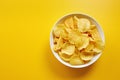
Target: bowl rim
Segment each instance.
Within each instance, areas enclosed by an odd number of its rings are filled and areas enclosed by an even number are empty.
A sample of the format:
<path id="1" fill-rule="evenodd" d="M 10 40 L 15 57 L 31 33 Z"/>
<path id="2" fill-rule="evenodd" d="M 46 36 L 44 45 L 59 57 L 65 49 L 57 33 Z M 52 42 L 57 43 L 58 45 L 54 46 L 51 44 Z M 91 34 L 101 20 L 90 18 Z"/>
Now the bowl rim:
<path id="1" fill-rule="evenodd" d="M 94 57 L 92 60 L 85 64 L 79 65 L 72 65 L 67 62 L 66 62 L 60 58 L 60 57 L 53 49 L 53 43 L 54 45 L 53 40 L 53 33 L 52 35 L 53 31 L 53 30 L 60 21 L 65 18 L 69 16 L 76 15 L 81 15 L 86 17 L 90 19 L 95 23 L 101 37 L 103 42 L 105 43 L 105 38 L 103 30 L 101 26 L 97 21 L 96 19 L 92 17 L 87 14 L 78 12 L 73 12 L 75 13 L 69 13 L 65 15 L 64 15 L 55 22 L 50 32 L 50 46 L 52 53 L 57 59 L 57 60 L 66 66 L 73 68 L 82 68 L 87 67 L 91 65 L 97 61 L 100 57 L 102 53 L 102 52 L 98 54 L 95 56 Z"/>

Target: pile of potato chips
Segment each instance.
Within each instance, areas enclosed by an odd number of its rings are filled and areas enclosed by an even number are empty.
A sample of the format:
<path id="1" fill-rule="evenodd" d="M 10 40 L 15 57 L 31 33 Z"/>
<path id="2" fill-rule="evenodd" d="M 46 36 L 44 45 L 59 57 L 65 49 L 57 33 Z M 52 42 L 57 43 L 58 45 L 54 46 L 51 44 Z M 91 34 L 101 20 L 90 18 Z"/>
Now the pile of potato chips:
<path id="1" fill-rule="evenodd" d="M 86 18 L 80 18 L 76 16 L 70 16 L 72 17 L 67 17 L 64 21 L 60 23 L 54 28 L 53 33 L 54 47 L 54 51 L 58 53 L 61 59 L 71 64 L 72 65 L 77 65 L 84 64 L 90 61 L 94 56 L 102 51 L 104 47 L 104 43 L 101 38 L 95 24 L 93 24 Z"/>

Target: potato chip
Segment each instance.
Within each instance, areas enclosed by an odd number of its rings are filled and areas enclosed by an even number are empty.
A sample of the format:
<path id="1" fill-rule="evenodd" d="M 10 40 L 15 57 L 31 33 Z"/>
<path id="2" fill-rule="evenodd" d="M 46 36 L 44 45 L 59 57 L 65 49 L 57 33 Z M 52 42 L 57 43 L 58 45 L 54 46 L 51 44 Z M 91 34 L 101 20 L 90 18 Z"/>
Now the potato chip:
<path id="1" fill-rule="evenodd" d="M 94 29 L 90 31 L 90 33 L 92 36 L 93 40 L 100 40 L 101 38 L 98 32 L 97 28 L 94 28 Z"/>
<path id="2" fill-rule="evenodd" d="M 96 25 L 90 25 L 90 28 L 91 30 L 96 28 Z"/>
<path id="3" fill-rule="evenodd" d="M 83 52 L 79 54 L 81 59 L 85 61 L 89 61 L 90 60 L 94 57 L 94 53 L 92 52 Z"/>
<path id="4" fill-rule="evenodd" d="M 65 47 L 61 49 L 61 53 L 67 54 L 68 55 L 72 55 L 75 51 L 75 45 L 67 44 L 64 46 Z"/>
<path id="5" fill-rule="evenodd" d="M 81 32 L 85 32 L 90 29 L 90 21 L 88 19 L 84 18 L 80 18 L 80 19 L 76 17 L 73 18 L 76 19 L 77 23 L 78 30 Z"/>
<path id="6" fill-rule="evenodd" d="M 59 51 L 59 55 L 61 58 L 62 59 L 65 61 L 70 61 L 71 55 L 68 55 L 64 53 L 60 52 Z"/>
<path id="7" fill-rule="evenodd" d="M 78 49 L 79 50 L 86 48 L 89 44 L 89 38 L 85 36 L 80 36 L 80 39 L 79 40 L 75 42 L 75 45 Z"/>
<path id="8" fill-rule="evenodd" d="M 64 30 L 62 31 L 61 31 L 60 35 L 63 39 L 68 40 L 68 33 Z"/>
<path id="9" fill-rule="evenodd" d="M 104 42 L 101 40 L 97 40 L 95 43 L 95 48 L 92 50 L 97 53 L 103 52 L 102 51 L 104 47 Z"/>
<path id="10" fill-rule="evenodd" d="M 94 42 L 94 39 L 91 37 L 89 37 L 89 41 Z"/>
<path id="11" fill-rule="evenodd" d="M 85 32 L 90 29 L 90 21 L 89 20 L 85 18 L 81 18 L 80 20 L 79 18 L 78 27 L 81 32 Z"/>
<path id="12" fill-rule="evenodd" d="M 91 51 L 94 49 L 94 44 L 91 42 L 89 42 L 89 44 L 85 49 L 86 52 L 90 52 Z"/>
<path id="13" fill-rule="evenodd" d="M 74 26 L 73 19 L 74 18 L 70 17 L 66 19 L 65 22 L 66 27 L 73 29 L 74 29 Z"/>
<path id="14" fill-rule="evenodd" d="M 88 34 L 83 34 L 85 33 L 81 34 L 81 36 L 89 37 L 88 36 Z"/>
<path id="15" fill-rule="evenodd" d="M 78 23 L 78 19 L 75 15 L 73 18 L 74 26 L 75 29 L 78 29 L 78 25 L 77 27 Z"/>
<path id="16" fill-rule="evenodd" d="M 60 38 L 54 37 L 54 44 L 58 44 L 57 43 L 59 39 Z"/>
<path id="17" fill-rule="evenodd" d="M 97 49 L 99 48 L 94 48 L 93 51 L 97 54 L 101 52 L 103 50 Z"/>
<path id="18" fill-rule="evenodd" d="M 69 33 L 73 30 L 67 27 L 65 27 L 65 31 L 68 33 Z"/>
<path id="19" fill-rule="evenodd" d="M 63 31 L 64 33 L 64 24 L 60 24 L 58 25 L 54 28 L 53 33 L 56 37 L 60 37 L 60 35 Z"/>
<path id="20" fill-rule="evenodd" d="M 77 16 L 74 16 L 74 21 L 75 19 L 76 23 L 80 20 L 79 19 Z"/>
<path id="21" fill-rule="evenodd" d="M 75 65 L 85 64 L 84 63 L 84 61 L 80 59 L 81 58 L 77 55 L 73 55 L 70 59 L 70 64 Z"/>
<path id="22" fill-rule="evenodd" d="M 57 44 L 54 46 L 54 50 L 57 51 L 61 49 L 63 44 L 63 39 L 60 37 L 58 41 L 57 40 Z"/>
<path id="23" fill-rule="evenodd" d="M 71 44 L 75 44 L 76 41 L 80 40 L 80 36 L 82 34 L 76 30 L 71 30 L 71 33 L 70 31 L 68 35 L 69 41 Z"/>

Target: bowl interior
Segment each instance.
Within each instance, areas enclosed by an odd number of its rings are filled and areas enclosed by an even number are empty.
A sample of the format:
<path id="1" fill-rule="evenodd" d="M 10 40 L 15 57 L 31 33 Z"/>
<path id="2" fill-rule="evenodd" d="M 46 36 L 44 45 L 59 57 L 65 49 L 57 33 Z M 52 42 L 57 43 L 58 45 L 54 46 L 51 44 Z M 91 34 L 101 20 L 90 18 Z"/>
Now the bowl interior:
<path id="1" fill-rule="evenodd" d="M 95 22 L 97 21 L 93 18 L 85 14 L 75 13 L 77 14 L 69 14 L 64 16 L 57 21 L 53 27 L 50 34 L 50 45 L 52 52 L 54 55 L 60 62 L 69 67 L 76 68 L 81 68 L 86 67 L 92 64 L 100 57 L 102 53 L 100 53 L 94 56 L 94 58 L 92 60 L 85 64 L 79 65 L 72 65 L 67 62 L 63 61 L 59 56 L 53 49 L 54 44 L 53 41 L 53 33 L 52 35 L 53 30 L 57 25 L 58 24 L 64 21 L 64 19 L 65 19 L 72 16 L 76 16 L 80 18 L 85 18 L 89 19 L 92 24 L 95 24 L 101 37 L 104 43 L 105 41 L 104 34 L 102 29 L 100 25 L 99 26 L 98 22 Z"/>

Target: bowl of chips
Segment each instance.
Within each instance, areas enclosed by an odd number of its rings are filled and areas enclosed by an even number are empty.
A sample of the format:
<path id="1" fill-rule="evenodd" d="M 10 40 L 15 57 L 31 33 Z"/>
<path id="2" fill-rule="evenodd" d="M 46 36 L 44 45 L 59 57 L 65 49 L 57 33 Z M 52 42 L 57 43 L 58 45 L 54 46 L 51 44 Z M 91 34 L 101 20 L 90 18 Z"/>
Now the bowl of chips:
<path id="1" fill-rule="evenodd" d="M 95 19 L 88 15 L 79 13 L 73 13 L 65 15 L 56 22 L 53 27 L 50 34 L 50 46 L 53 54 L 57 59 L 59 61 L 63 64 L 69 67 L 76 68 L 81 68 L 86 67 L 92 64 L 96 61 L 98 60 L 98 59 L 101 55 L 105 45 L 105 40 L 103 31 L 101 27 Z"/>

